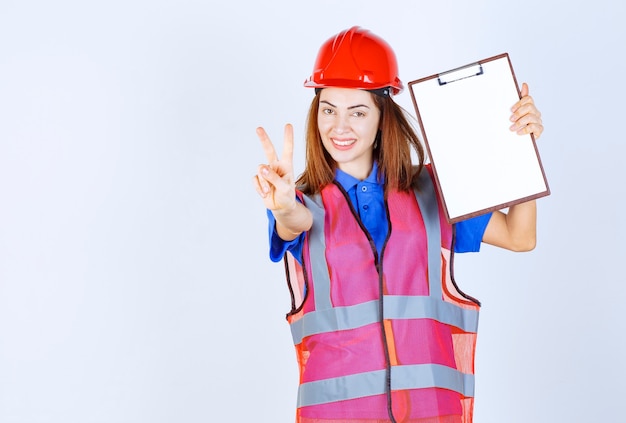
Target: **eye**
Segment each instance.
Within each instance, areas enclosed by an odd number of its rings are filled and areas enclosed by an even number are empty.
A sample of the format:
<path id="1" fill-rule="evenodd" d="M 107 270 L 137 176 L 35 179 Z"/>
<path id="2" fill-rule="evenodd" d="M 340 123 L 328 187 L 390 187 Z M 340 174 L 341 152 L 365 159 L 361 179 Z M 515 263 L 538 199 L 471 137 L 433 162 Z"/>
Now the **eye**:
<path id="1" fill-rule="evenodd" d="M 321 110 L 323 114 L 327 115 L 331 115 L 335 112 L 330 108 L 324 108 Z"/>
<path id="2" fill-rule="evenodd" d="M 358 117 L 364 117 L 365 115 L 365 113 L 361 111 L 355 111 L 353 114 L 353 116 Z"/>

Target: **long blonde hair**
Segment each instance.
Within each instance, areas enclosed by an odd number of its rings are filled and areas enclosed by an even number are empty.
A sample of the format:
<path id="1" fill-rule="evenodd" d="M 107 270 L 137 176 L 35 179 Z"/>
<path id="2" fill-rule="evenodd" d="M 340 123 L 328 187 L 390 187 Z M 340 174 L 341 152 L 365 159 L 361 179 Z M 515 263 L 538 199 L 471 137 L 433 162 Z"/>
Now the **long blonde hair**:
<path id="1" fill-rule="evenodd" d="M 424 165 L 424 150 L 415 131 L 406 116 L 406 112 L 388 96 L 371 94 L 381 114 L 380 128 L 373 153 L 374 159 L 378 162 L 379 170 L 379 177 L 384 177 L 385 184 L 384 191 L 386 196 L 390 190 L 408 191 L 412 189 L 414 170 L 411 158 L 411 146 L 415 151 L 418 157 L 417 174 Z M 305 169 L 296 182 L 305 194 L 312 194 L 319 193 L 322 188 L 333 181 L 337 164 L 323 146 L 317 122 L 320 96 L 319 91 L 313 99 L 308 113 L 306 131 L 306 154 Z"/>

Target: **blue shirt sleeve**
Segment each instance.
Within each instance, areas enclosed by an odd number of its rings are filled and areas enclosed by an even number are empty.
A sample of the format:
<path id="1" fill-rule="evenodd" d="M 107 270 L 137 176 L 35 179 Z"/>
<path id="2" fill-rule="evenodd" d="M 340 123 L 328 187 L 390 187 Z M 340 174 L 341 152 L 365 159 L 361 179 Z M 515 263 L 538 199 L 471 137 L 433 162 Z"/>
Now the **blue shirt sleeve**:
<path id="1" fill-rule="evenodd" d="M 489 213 L 484 215 L 479 216 L 462 221 L 455 224 L 456 235 L 454 249 L 455 253 L 476 252 L 480 251 L 483 236 L 492 214 Z M 267 211 L 270 246 L 270 259 L 274 262 L 278 262 L 282 260 L 285 253 L 289 251 L 300 264 L 301 262 L 303 245 L 305 233 L 303 233 L 295 239 L 291 241 L 285 241 L 278 236 L 275 227 L 275 219 L 270 210 Z"/>
<path id="2" fill-rule="evenodd" d="M 455 223 L 456 236 L 455 240 L 454 251 L 458 253 L 469 252 L 479 252 L 484 233 L 491 217 L 492 213 L 488 213 L 486 214 Z"/>
<path id="3" fill-rule="evenodd" d="M 292 241 L 285 241 L 279 237 L 276 231 L 276 221 L 271 211 L 267 209 L 269 235 L 270 247 L 270 259 L 274 262 L 278 262 L 282 260 L 288 250 L 301 265 L 302 251 L 305 233 L 304 232 Z"/>

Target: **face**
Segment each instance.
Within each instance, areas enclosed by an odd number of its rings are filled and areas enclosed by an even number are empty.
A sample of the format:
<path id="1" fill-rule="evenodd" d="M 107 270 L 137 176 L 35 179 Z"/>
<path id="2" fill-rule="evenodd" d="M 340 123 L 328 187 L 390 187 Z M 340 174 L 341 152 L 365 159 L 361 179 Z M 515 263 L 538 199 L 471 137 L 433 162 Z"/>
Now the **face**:
<path id="1" fill-rule="evenodd" d="M 363 181 L 369 174 L 373 163 L 373 147 L 379 126 L 380 112 L 373 99 L 373 94 L 363 90 L 342 88 L 324 88 L 320 94 L 320 101 L 317 121 L 320 134 L 324 147 L 336 162 L 341 170 Z"/>

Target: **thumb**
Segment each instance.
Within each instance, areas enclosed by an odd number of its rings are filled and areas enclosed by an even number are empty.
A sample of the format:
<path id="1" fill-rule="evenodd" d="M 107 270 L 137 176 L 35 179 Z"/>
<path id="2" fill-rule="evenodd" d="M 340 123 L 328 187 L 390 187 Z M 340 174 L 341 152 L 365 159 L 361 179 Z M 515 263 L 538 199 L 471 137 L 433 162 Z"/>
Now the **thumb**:
<path id="1" fill-rule="evenodd" d="M 522 85 L 521 92 L 520 94 L 522 98 L 523 97 L 527 96 L 529 93 L 529 88 L 527 84 L 527 83 L 524 82 Z"/>
<path id="2" fill-rule="evenodd" d="M 266 165 L 262 165 L 260 171 L 263 178 L 270 183 L 275 186 L 276 186 L 282 182 L 283 182 L 283 178 L 274 170 L 269 166 Z"/>

